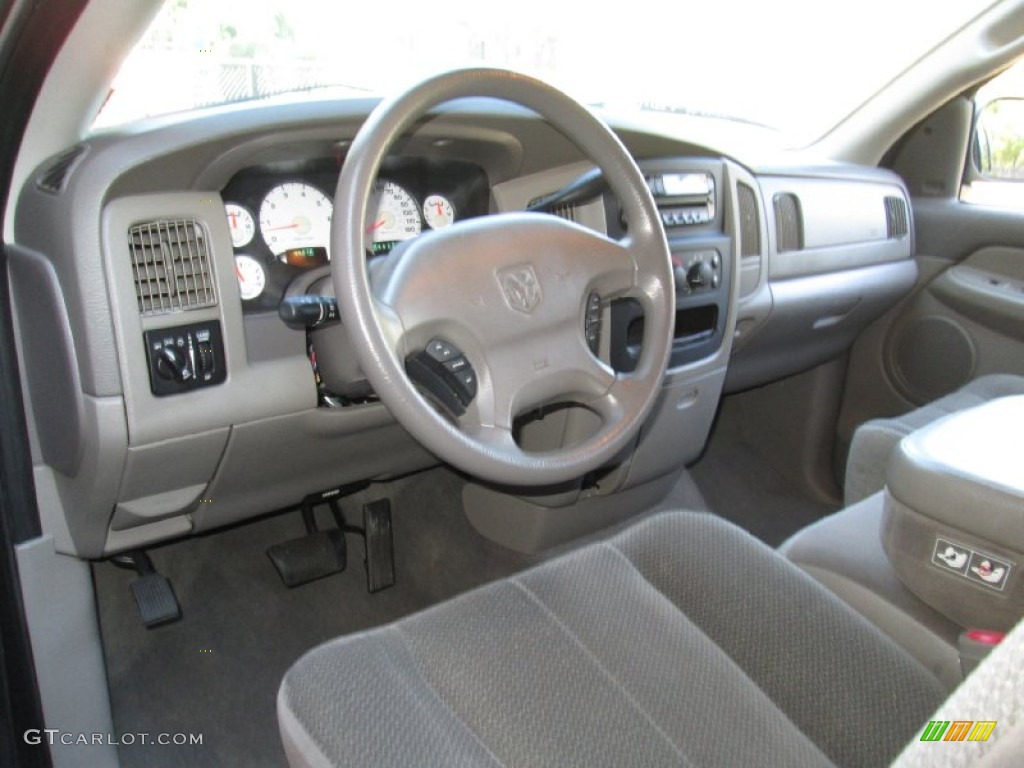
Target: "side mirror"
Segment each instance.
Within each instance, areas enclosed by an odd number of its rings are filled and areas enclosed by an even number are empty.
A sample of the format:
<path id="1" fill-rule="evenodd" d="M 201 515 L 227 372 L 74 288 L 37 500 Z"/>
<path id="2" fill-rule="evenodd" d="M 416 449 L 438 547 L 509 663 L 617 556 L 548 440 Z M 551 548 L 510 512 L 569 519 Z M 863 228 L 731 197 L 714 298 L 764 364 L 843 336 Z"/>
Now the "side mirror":
<path id="1" fill-rule="evenodd" d="M 971 152 L 976 172 L 985 180 L 1024 181 L 1024 98 L 998 98 L 984 105 L 977 115 L 971 147 Z"/>

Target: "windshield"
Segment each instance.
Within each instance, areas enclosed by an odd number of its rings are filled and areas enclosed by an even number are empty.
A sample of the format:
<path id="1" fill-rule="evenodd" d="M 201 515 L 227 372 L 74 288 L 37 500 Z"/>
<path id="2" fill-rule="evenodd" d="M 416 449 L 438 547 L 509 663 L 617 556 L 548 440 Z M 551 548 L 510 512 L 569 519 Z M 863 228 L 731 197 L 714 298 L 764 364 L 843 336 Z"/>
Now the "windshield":
<path id="1" fill-rule="evenodd" d="M 804 144 L 820 136 L 908 66 L 988 5 L 992 0 L 959 0 L 955 3 L 936 3 L 932 0 L 861 0 L 840 4 L 815 0 L 777 0 L 769 4 L 735 0 L 701 3 L 634 0 L 621 5 L 527 0 L 497 5 L 476 0 L 391 0 L 363 3 L 310 0 L 169 0 L 121 68 L 94 129 L 144 117 L 333 86 L 344 96 L 389 94 L 439 70 L 480 65 L 506 67 L 540 77 L 586 103 L 621 110 L 638 110 L 720 116 L 769 127 L 783 134 L 788 144 Z"/>

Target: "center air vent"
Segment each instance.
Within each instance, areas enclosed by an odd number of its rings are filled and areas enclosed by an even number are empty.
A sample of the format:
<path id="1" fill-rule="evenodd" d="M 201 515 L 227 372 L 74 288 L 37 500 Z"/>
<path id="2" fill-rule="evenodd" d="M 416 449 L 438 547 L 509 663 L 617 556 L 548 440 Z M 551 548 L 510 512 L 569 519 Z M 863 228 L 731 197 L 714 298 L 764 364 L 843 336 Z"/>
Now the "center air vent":
<path id="1" fill-rule="evenodd" d="M 208 240 L 204 227 L 196 220 L 180 219 L 155 221 L 134 226 L 129 230 L 128 237 L 140 314 L 147 315 L 202 308 L 217 305 L 208 247 Z"/>
<path id="2" fill-rule="evenodd" d="M 901 239 L 907 236 L 909 232 L 909 219 L 906 201 L 902 197 L 894 196 L 886 196 L 884 200 L 887 229 L 887 238 L 892 239 Z"/>
<path id="3" fill-rule="evenodd" d="M 777 247 L 778 252 L 794 251 L 801 250 L 804 244 L 802 215 L 797 197 L 790 193 L 781 193 L 774 196 L 773 203 L 776 227 Z"/>

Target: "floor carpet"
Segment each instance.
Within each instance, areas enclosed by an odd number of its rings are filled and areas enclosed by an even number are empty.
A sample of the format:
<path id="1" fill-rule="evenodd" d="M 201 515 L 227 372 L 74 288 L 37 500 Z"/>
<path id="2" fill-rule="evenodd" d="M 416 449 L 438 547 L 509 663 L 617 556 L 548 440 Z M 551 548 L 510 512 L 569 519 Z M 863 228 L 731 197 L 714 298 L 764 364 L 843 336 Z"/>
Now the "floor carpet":
<path id="1" fill-rule="evenodd" d="M 806 498 L 792 483 L 775 470 L 765 456 L 743 438 L 742 433 L 730 416 L 720 418 L 703 457 L 688 470 L 712 512 L 743 528 L 774 548 L 795 532 L 826 515 L 836 511 L 835 507 Z"/>

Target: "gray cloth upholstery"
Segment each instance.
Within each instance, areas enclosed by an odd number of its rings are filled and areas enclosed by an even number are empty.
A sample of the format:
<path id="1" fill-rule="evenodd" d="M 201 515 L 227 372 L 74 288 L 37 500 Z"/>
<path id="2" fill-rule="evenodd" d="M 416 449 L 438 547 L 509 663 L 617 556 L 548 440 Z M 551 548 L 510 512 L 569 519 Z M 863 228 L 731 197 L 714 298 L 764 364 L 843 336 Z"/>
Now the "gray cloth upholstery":
<path id="1" fill-rule="evenodd" d="M 383 628 L 329 642 L 303 656 L 286 675 L 277 698 L 282 735 L 292 765 L 376 765 L 587 766 L 882 765 L 893 758 L 944 697 L 943 688 L 918 662 L 790 563 L 737 528 L 708 514 L 671 512 L 652 517 L 626 531 Z"/>
<path id="2" fill-rule="evenodd" d="M 846 467 L 844 490 L 845 506 L 849 506 L 879 491 L 885 486 L 887 465 L 891 454 L 902 438 L 914 431 L 952 413 L 976 406 L 1000 397 L 1024 394 L 1024 377 L 1010 374 L 992 374 L 977 378 L 958 390 L 922 407 L 897 417 L 872 419 L 858 427 L 852 439 Z"/>
<path id="3" fill-rule="evenodd" d="M 886 555 L 883 545 L 884 494 L 879 493 L 826 517 L 796 533 L 780 546 L 778 551 L 836 594 L 913 655 L 951 691 L 962 679 L 957 641 L 962 628 L 922 601 L 903 584 Z"/>
<path id="4" fill-rule="evenodd" d="M 919 765 L 940 768 L 1018 768 L 1024 761 L 1024 668 L 1020 661 L 1024 653 L 1024 622 L 1020 622 L 977 668 L 928 719 L 939 721 L 993 721 L 997 723 L 987 741 L 961 741 L 956 744 L 911 740 L 891 768 L 915 768 Z"/>

